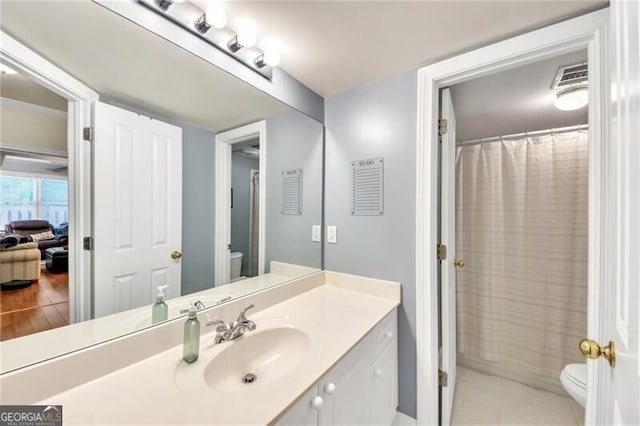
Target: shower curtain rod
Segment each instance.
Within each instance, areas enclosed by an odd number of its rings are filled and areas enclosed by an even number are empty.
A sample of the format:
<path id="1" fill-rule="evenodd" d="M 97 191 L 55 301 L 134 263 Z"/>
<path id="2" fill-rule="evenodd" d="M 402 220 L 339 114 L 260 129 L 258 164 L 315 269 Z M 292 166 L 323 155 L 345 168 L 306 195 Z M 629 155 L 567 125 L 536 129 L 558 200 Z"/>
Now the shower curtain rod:
<path id="1" fill-rule="evenodd" d="M 588 129 L 588 124 L 581 124 L 583 125 L 578 125 L 559 128 L 554 128 L 545 130 L 520 133 L 500 136 L 475 139 L 465 141 L 457 142 L 455 146 L 463 146 L 502 141 L 506 139 L 515 139 L 532 136 L 541 136 L 550 134 L 571 132 L 573 131 L 584 130 Z"/>

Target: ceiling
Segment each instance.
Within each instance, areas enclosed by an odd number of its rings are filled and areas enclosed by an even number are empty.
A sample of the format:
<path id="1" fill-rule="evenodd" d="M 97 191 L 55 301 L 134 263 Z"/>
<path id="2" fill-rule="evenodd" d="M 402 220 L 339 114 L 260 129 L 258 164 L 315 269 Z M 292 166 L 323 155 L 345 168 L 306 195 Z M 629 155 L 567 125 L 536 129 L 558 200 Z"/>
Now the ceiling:
<path id="1" fill-rule="evenodd" d="M 276 37 L 283 45 L 281 68 L 323 96 L 328 97 L 451 55 L 572 17 L 608 5 L 606 0 L 480 1 L 229 1 L 226 5 L 230 28 L 236 28 L 240 18 L 256 21 L 258 37 Z M 32 1 L 2 0 L 2 29 L 25 43 L 106 97 L 213 131 L 230 128 L 271 115 L 285 109 L 284 105 L 200 59 L 90 1 Z M 206 0 L 192 0 L 203 6 Z"/>
<path id="2" fill-rule="evenodd" d="M 67 111 L 67 100 L 64 98 L 36 83 L 32 80 L 18 73 L 14 74 L 0 74 L 0 96 L 61 111 Z"/>
<path id="3" fill-rule="evenodd" d="M 606 6 L 608 2 L 602 0 L 466 1 L 285 1 L 228 1 L 226 6 L 230 27 L 235 28 L 239 19 L 250 19 L 256 22 L 257 34 L 279 39 L 283 46 L 280 67 L 325 98 L 372 82 L 392 74 L 399 73 L 446 57 Z M 203 5 L 201 0 L 192 0 Z"/>
<path id="4" fill-rule="evenodd" d="M 1 28 L 108 99 L 184 123 L 216 132 L 259 120 L 289 109 L 287 106 L 244 82 L 97 4 L 90 1 L 26 1 L 2 0 Z"/>
<path id="5" fill-rule="evenodd" d="M 562 111 L 555 108 L 553 104 L 557 90 L 551 90 L 550 86 L 559 67 L 587 61 L 587 49 L 515 68 L 455 85 L 451 88 L 452 98 L 456 119 L 456 139 L 460 141 L 539 130 L 584 124 L 588 122 L 588 107 L 573 111 Z"/>

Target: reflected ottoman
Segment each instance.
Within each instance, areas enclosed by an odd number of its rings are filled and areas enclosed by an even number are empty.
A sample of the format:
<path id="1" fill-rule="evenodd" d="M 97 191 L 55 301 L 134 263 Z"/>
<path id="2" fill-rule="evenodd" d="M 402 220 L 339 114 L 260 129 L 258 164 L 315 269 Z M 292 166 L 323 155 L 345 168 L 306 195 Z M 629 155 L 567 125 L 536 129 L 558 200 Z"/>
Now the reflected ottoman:
<path id="1" fill-rule="evenodd" d="M 53 247 L 45 250 L 45 263 L 47 270 L 54 273 L 67 272 L 68 270 L 68 249 L 60 247 Z"/>

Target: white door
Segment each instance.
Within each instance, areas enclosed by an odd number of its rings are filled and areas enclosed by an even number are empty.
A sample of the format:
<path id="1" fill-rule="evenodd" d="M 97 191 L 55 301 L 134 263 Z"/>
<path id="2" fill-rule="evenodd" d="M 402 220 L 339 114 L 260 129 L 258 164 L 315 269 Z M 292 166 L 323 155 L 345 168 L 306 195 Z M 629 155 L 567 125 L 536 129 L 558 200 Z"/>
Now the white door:
<path id="1" fill-rule="evenodd" d="M 602 358 L 597 361 L 604 374 L 599 376 L 612 380 L 609 385 L 600 387 L 598 401 L 610 402 L 607 417 L 602 423 L 617 425 L 640 425 L 640 316 L 640 168 L 640 147 L 638 140 L 640 129 L 640 4 L 636 1 L 614 1 L 611 5 L 611 57 L 610 67 L 611 85 L 611 125 L 607 159 L 609 198 L 606 206 L 609 214 L 607 250 L 605 269 L 614 291 L 609 303 L 612 308 L 611 323 L 613 330 L 611 339 L 616 345 L 616 365 L 612 369 Z M 599 341 L 600 345 L 607 345 L 608 341 Z"/>
<path id="2" fill-rule="evenodd" d="M 441 244 L 447 247 L 447 258 L 441 261 L 441 324 L 442 336 L 441 359 L 441 368 L 448 376 L 448 385 L 441 388 L 441 403 L 442 425 L 449 425 L 451 421 L 456 380 L 456 272 L 454 263 L 456 254 L 455 239 L 455 155 L 456 149 L 455 142 L 455 116 L 449 88 L 443 89 L 442 93 L 441 132 L 441 167 L 442 173 L 441 180 Z"/>
<path id="3" fill-rule="evenodd" d="M 182 159 L 182 132 L 180 128 L 115 107 L 98 102 L 95 108 L 94 169 L 94 315 L 97 317 L 153 303 L 157 286 L 167 285 L 167 298 L 180 296 L 181 258 L 171 258 L 180 255 L 182 219 L 181 215 Z"/>

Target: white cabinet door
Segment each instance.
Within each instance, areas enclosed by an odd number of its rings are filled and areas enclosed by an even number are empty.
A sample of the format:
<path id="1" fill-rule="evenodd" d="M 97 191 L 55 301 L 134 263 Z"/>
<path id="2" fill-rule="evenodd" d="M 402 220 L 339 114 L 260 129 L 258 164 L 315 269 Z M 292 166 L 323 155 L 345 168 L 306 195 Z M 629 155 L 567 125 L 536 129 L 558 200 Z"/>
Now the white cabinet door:
<path id="1" fill-rule="evenodd" d="M 392 423 L 395 416 L 398 403 L 397 344 L 397 340 L 395 339 L 388 346 L 373 365 L 370 371 L 371 381 L 371 424 L 376 425 L 388 425 Z"/>
<path id="2" fill-rule="evenodd" d="M 97 102 L 95 108 L 94 181 L 94 316 L 98 317 L 152 303 L 158 286 L 168 285 L 167 298 L 180 296 L 181 261 L 171 257 L 172 251 L 181 251 L 182 207 L 182 132 L 180 128 L 109 105 Z"/>
<path id="3" fill-rule="evenodd" d="M 318 410 L 322 408 L 321 405 L 322 398 L 318 396 L 318 385 L 315 385 L 301 397 L 277 422 L 276 425 L 281 426 L 317 426 L 318 422 Z"/>
<path id="4" fill-rule="evenodd" d="M 361 425 L 370 424 L 370 378 L 366 347 L 360 344 L 342 360 L 320 382 L 320 394 L 325 402 L 319 412 L 320 425 Z"/>

